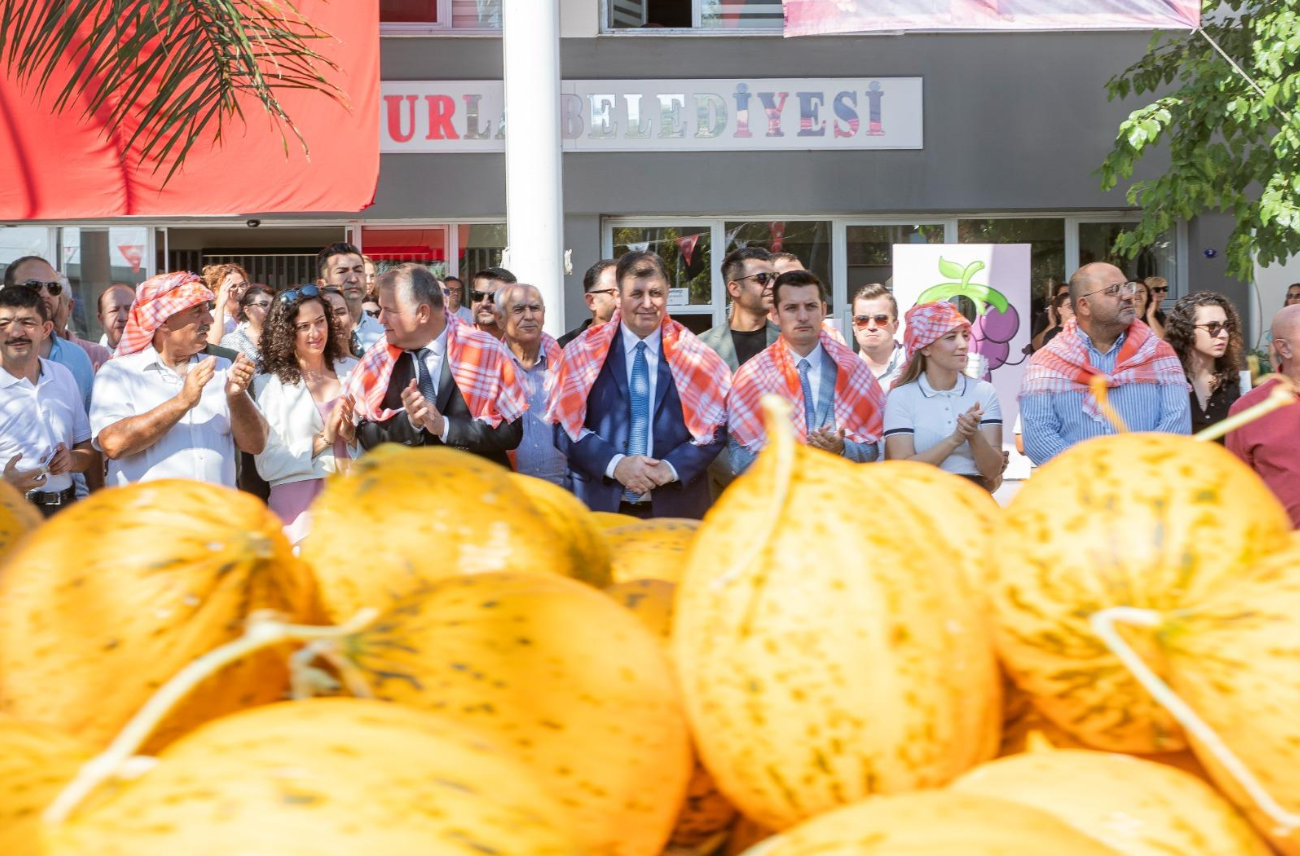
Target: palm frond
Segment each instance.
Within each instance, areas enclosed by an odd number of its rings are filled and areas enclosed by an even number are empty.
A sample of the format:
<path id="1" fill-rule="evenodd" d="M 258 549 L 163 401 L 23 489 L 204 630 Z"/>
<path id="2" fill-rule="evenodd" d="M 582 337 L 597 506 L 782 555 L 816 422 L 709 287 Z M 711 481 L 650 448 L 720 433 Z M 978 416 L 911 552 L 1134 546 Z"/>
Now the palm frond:
<path id="1" fill-rule="evenodd" d="M 313 90 L 346 105 L 346 95 L 330 78 L 338 66 L 310 46 L 331 36 L 308 21 L 289 0 L 0 0 L 0 61 L 15 78 L 43 95 L 63 66 L 73 71 L 54 99 L 54 109 L 62 110 L 84 98 L 83 116 L 101 115 L 108 135 L 128 132 L 124 149 L 158 169 L 168 167 L 165 182 L 170 180 L 196 142 L 221 139 L 227 122 L 245 118 L 240 100 L 258 102 L 279 132 L 287 153 L 290 132 L 307 152 L 307 142 L 277 96 L 284 90 Z"/>

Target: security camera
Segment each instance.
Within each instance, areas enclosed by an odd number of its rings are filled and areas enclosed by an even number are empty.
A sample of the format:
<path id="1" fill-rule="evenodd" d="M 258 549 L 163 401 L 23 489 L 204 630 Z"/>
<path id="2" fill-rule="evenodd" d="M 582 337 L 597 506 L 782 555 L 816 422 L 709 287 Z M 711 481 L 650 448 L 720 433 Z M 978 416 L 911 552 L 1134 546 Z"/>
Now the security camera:
<path id="1" fill-rule="evenodd" d="M 246 226 L 250 228 L 256 228 L 261 225 L 261 221 L 257 219 L 250 219 L 246 221 Z"/>

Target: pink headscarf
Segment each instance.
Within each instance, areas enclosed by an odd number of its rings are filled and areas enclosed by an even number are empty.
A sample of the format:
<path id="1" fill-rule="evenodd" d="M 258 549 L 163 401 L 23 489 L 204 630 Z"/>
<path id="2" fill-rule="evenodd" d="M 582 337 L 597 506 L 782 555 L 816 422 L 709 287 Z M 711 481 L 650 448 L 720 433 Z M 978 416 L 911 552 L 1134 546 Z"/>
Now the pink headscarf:
<path id="1" fill-rule="evenodd" d="M 937 341 L 951 331 L 960 327 L 970 328 L 971 322 L 958 311 L 955 305 L 946 301 L 935 301 L 916 305 L 906 312 L 904 341 L 907 359 L 900 372 L 900 378 L 906 375 L 912 359 L 922 349 Z"/>
<path id="2" fill-rule="evenodd" d="M 122 356 L 140 352 L 151 345 L 153 337 L 159 326 L 173 315 L 199 304 L 213 301 L 216 297 L 199 276 L 183 271 L 155 275 L 139 285 L 126 326 L 114 356 Z"/>

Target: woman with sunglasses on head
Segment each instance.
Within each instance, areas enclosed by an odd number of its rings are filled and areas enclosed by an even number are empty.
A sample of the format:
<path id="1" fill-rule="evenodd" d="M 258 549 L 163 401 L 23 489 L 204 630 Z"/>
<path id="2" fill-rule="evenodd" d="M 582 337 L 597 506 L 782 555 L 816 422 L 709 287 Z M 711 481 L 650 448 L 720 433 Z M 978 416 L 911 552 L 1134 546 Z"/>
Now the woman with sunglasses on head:
<path id="1" fill-rule="evenodd" d="M 899 326 L 897 303 L 892 294 L 882 284 L 872 283 L 860 287 L 852 298 L 852 326 L 860 357 L 868 366 L 882 388 L 887 392 L 901 373 L 906 359 L 906 348 L 895 338 Z"/>
<path id="2" fill-rule="evenodd" d="M 1138 311 L 1138 318 L 1148 325 L 1158 337 L 1164 339 L 1166 332 L 1165 328 L 1166 316 L 1160 307 L 1163 300 L 1167 297 L 1169 289 L 1166 278 L 1158 276 L 1150 276 L 1139 282 L 1139 287 L 1134 299 L 1135 307 Z"/>
<path id="3" fill-rule="evenodd" d="M 1177 354 L 1192 388 L 1189 394 L 1193 434 L 1226 419 L 1233 403 L 1241 396 L 1240 373 L 1243 367 L 1243 350 L 1240 319 L 1232 303 L 1217 293 L 1203 291 L 1179 298 L 1168 316 L 1165 339 Z M 1223 437 L 1216 441 L 1223 445 Z"/>
<path id="4" fill-rule="evenodd" d="M 238 351 L 246 355 L 256 363 L 260 360 L 259 344 L 266 318 L 274 297 L 274 292 L 268 287 L 258 285 L 250 287 L 239 301 L 238 325 L 234 331 L 224 336 L 220 342 L 220 346 Z"/>
<path id="5" fill-rule="evenodd" d="M 255 458 L 258 472 L 270 485 L 268 506 L 283 520 L 293 541 L 304 533 L 305 520 L 300 517 L 323 487 L 325 477 L 346 467 L 354 437 L 352 400 L 343 393 L 345 383 L 358 361 L 348 356 L 344 341 L 331 318 L 331 308 L 318 286 L 307 285 L 279 294 L 270 310 L 260 344 L 263 372 L 256 382 L 257 401 L 270 427 L 265 450 Z"/>

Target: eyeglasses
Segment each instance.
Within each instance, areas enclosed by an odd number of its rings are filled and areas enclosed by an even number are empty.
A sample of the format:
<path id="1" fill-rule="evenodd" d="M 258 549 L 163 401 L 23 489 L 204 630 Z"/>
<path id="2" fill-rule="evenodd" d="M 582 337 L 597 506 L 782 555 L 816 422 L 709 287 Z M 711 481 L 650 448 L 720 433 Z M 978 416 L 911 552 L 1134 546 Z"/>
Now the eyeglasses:
<path id="1" fill-rule="evenodd" d="M 1114 297 L 1119 295 L 1130 296 L 1135 295 L 1140 284 L 1131 281 L 1124 283 L 1117 283 L 1084 294 L 1079 297 L 1087 297 L 1095 294 L 1102 293 L 1109 297 Z"/>
<path id="2" fill-rule="evenodd" d="M 247 304 L 247 308 L 252 308 L 269 309 L 271 305 L 270 301 L 265 302 L 259 301 L 254 301 Z"/>
<path id="3" fill-rule="evenodd" d="M 17 284 L 31 288 L 38 291 L 44 286 L 50 295 L 56 297 L 60 295 L 63 287 L 61 282 L 57 281 L 48 282 L 44 282 L 36 280 L 29 280 Z"/>
<path id="4" fill-rule="evenodd" d="M 1230 335 L 1235 328 L 1232 322 L 1220 322 L 1217 321 L 1204 324 L 1197 324 L 1193 325 L 1195 328 L 1204 329 L 1211 338 L 1217 338 L 1221 332 Z"/>
<path id="5" fill-rule="evenodd" d="M 605 289 L 600 289 L 592 290 L 585 293 L 587 294 L 608 294 L 612 295 L 617 293 L 617 290 L 613 288 L 609 288 Z"/>
<path id="6" fill-rule="evenodd" d="M 475 290 L 471 292 L 472 301 L 480 302 L 485 301 L 493 304 L 495 300 L 495 293 Z"/>
<path id="7" fill-rule="evenodd" d="M 305 299 L 319 296 L 322 292 L 317 286 L 308 284 L 296 289 L 289 290 L 280 294 L 277 299 L 281 305 L 287 305 L 292 303 L 301 298 Z"/>
<path id="8" fill-rule="evenodd" d="M 1155 286 L 1149 288 L 1153 294 L 1156 293 L 1162 294 L 1167 293 L 1169 289 L 1167 286 L 1161 287 L 1153 287 Z"/>
<path id="9" fill-rule="evenodd" d="M 373 318 L 378 318 L 379 314 L 380 314 L 380 310 L 374 310 L 366 309 L 364 313 Z"/>
<path id="10" fill-rule="evenodd" d="M 737 278 L 737 281 L 742 281 L 746 279 L 753 279 L 761 286 L 765 286 L 770 282 L 775 282 L 779 274 L 765 271 L 754 274 Z"/>
<path id="11" fill-rule="evenodd" d="M 854 315 L 852 319 L 853 326 L 857 329 L 863 329 L 867 327 L 869 323 L 874 321 L 876 326 L 882 327 L 889 323 L 892 319 L 888 314 L 876 314 L 872 315 Z"/>

